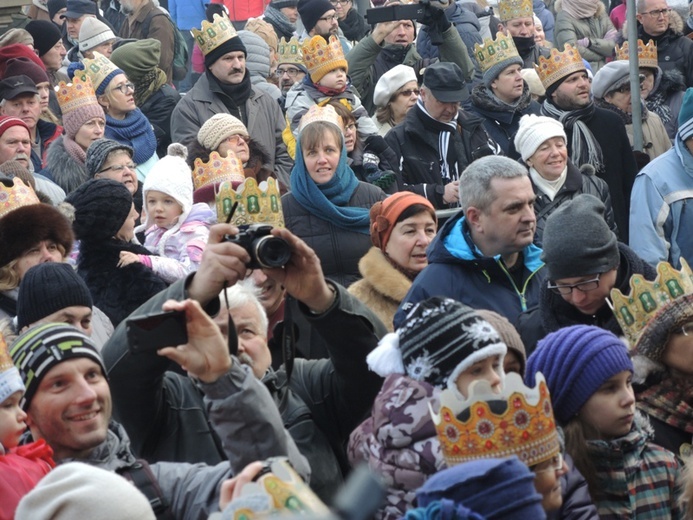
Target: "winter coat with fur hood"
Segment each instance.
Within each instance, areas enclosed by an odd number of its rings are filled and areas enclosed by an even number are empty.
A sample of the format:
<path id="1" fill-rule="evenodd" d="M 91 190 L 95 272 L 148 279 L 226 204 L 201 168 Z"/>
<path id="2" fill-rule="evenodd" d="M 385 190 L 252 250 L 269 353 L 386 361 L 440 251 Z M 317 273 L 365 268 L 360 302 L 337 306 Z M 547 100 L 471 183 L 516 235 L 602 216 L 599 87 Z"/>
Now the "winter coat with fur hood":
<path id="1" fill-rule="evenodd" d="M 678 117 L 683 101 L 684 94 L 686 87 L 683 74 L 677 69 L 671 69 L 663 72 L 660 67 L 656 69 L 655 76 L 655 81 L 653 89 L 645 100 L 648 110 L 658 115 L 662 121 L 666 130 L 669 139 L 673 142 L 678 128 Z"/>
<path id="2" fill-rule="evenodd" d="M 79 162 L 68 153 L 65 147 L 64 140 L 64 136 L 60 136 L 52 144 L 48 150 L 46 160 L 46 168 L 40 173 L 54 182 L 68 194 L 85 182 L 91 178 L 87 172 L 85 165 Z"/>
<path id="3" fill-rule="evenodd" d="M 605 35 L 610 31 L 616 32 L 602 2 L 597 2 L 597 11 L 591 18 L 575 19 L 562 8 L 562 0 L 558 0 L 555 5 L 556 9 L 555 28 L 554 27 L 555 44 L 558 49 L 563 49 L 566 42 L 577 48 L 581 56 L 589 62 L 594 75 L 606 63 L 606 59 L 613 55 L 616 37 L 614 32 L 614 39 L 605 39 Z M 584 38 L 589 38 L 589 48 L 576 43 L 577 41 Z"/>

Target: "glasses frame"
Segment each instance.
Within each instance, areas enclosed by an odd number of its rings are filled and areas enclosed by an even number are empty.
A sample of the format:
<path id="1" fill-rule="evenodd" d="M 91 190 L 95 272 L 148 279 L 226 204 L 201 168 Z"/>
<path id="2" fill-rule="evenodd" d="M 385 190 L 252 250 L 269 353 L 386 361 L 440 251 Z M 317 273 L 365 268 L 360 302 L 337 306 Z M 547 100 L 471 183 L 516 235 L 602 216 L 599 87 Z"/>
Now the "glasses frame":
<path id="1" fill-rule="evenodd" d="M 595 290 L 599 287 L 600 278 L 602 273 L 600 273 L 594 278 L 589 280 L 585 280 L 576 284 L 562 285 L 553 285 L 549 282 L 547 286 L 549 290 L 559 295 L 566 296 L 571 295 L 574 289 L 576 289 L 584 293 L 589 292 Z M 596 282 L 596 285 L 593 287 L 587 288 L 583 287 L 587 284 L 592 284 Z"/>
<path id="2" fill-rule="evenodd" d="M 348 4 L 352 2 L 352 0 L 329 0 L 332 5 L 344 5 Z"/>
<path id="3" fill-rule="evenodd" d="M 117 86 L 116 86 L 111 89 L 111 91 L 115 91 L 115 90 L 119 91 L 122 95 L 127 95 L 128 91 L 129 90 L 130 90 L 134 93 L 135 89 L 135 85 L 129 81 L 125 83 Z"/>
<path id="4" fill-rule="evenodd" d="M 279 69 L 279 68 L 275 71 L 275 75 L 279 78 L 281 78 L 284 74 L 288 75 L 291 79 L 295 79 L 295 78 L 298 74 L 302 72 L 300 69 L 296 68 L 289 70 L 283 69 Z"/>
<path id="5" fill-rule="evenodd" d="M 651 17 L 652 18 L 658 18 L 661 16 L 669 16 L 672 10 L 671 8 L 665 8 L 667 9 L 654 10 L 647 12 L 642 13 L 643 15 L 647 15 Z"/>
<path id="6" fill-rule="evenodd" d="M 120 172 L 127 168 L 129 170 L 132 172 L 135 172 L 137 166 L 134 162 L 126 165 L 114 165 L 100 170 L 96 173 L 104 173 L 110 171 L 116 172 Z"/>
<path id="7" fill-rule="evenodd" d="M 420 91 L 419 87 L 415 89 L 409 89 L 403 90 L 397 93 L 398 96 L 410 97 L 412 94 L 416 94 L 418 96 L 420 92 Z"/>

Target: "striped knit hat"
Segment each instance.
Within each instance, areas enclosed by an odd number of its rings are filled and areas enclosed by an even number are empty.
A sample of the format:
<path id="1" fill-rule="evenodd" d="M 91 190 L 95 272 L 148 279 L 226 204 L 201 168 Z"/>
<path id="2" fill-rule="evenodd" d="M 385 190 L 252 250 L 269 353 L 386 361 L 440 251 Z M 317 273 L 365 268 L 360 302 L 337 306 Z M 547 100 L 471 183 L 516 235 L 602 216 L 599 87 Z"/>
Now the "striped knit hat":
<path id="1" fill-rule="evenodd" d="M 685 93 L 678 118 L 679 127 L 678 134 L 680 136 L 681 140 L 685 142 L 688 138 L 693 137 L 693 88 L 688 88 Z"/>
<path id="2" fill-rule="evenodd" d="M 61 323 L 48 323 L 32 327 L 18 337 L 10 348 L 10 354 L 15 365 L 18 369 L 26 387 L 26 392 L 20 404 L 24 410 L 28 409 L 41 381 L 53 367 L 62 362 L 72 359 L 86 357 L 97 363 L 101 367 L 104 377 L 108 374 L 99 353 L 92 340 L 74 327 Z"/>

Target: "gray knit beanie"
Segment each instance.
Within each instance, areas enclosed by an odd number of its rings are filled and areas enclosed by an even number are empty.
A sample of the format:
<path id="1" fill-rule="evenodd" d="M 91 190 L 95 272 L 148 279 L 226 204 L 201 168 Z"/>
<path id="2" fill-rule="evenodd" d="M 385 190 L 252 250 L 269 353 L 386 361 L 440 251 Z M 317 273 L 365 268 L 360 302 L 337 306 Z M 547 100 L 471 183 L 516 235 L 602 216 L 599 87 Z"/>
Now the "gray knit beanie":
<path id="1" fill-rule="evenodd" d="M 563 204 L 548 217 L 543 236 L 543 252 L 541 258 L 546 264 L 548 279 L 554 281 L 559 279 L 577 277 L 606 272 L 617 267 L 620 261 L 617 237 L 605 221 L 605 206 L 597 197 L 587 194 L 582 194 Z"/>
<path id="2" fill-rule="evenodd" d="M 86 153 L 86 169 L 89 176 L 94 177 L 101 169 L 109 154 L 117 150 L 122 150 L 127 152 L 132 157 L 134 154 L 134 150 L 129 146 L 120 142 L 110 139 L 104 138 L 95 141 L 90 145 Z"/>
<path id="3" fill-rule="evenodd" d="M 493 65 L 487 70 L 483 74 L 483 81 L 486 87 L 489 88 L 491 87 L 491 83 L 498 78 L 498 77 L 504 69 L 512 65 L 517 64 L 522 67 L 524 62 L 523 62 L 522 58 L 518 55 L 509 58 Z"/>

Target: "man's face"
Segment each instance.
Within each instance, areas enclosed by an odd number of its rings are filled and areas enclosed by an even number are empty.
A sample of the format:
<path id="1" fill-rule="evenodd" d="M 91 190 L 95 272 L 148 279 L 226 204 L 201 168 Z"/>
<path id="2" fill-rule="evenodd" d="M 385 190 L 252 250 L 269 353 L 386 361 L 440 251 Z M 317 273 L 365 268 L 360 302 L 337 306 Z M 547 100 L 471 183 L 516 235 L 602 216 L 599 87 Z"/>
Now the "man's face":
<path id="1" fill-rule="evenodd" d="M 567 278 L 552 281 L 556 286 L 563 286 L 567 285 L 572 286 L 578 285 L 587 281 L 594 281 L 598 276 L 598 286 L 590 290 L 582 290 L 574 286 L 570 294 L 561 294 L 561 297 L 569 304 L 585 315 L 593 315 L 605 305 L 611 291 L 615 285 L 617 276 L 617 269 L 613 269 L 602 274 L 596 273 L 584 276 Z"/>
<path id="2" fill-rule="evenodd" d="M 494 196 L 494 200 L 486 210 L 480 210 L 475 219 L 470 224 L 476 232 L 475 237 L 484 244 L 482 249 L 487 256 L 517 253 L 533 242 L 536 225 L 536 219 L 533 207 L 535 196 L 531 183 L 528 176 L 512 178 L 493 178 L 490 187 Z"/>
<path id="3" fill-rule="evenodd" d="M 553 102 L 558 107 L 564 110 L 575 110 L 587 106 L 590 102 L 590 94 L 591 84 L 586 72 L 579 71 L 572 74 L 562 82 L 552 95 Z"/>
<path id="4" fill-rule="evenodd" d="M 516 63 L 505 68 L 490 85 L 493 92 L 500 100 L 510 104 L 514 102 L 521 97 L 524 87 L 524 82 L 521 73 L 521 66 Z"/>
<path id="5" fill-rule="evenodd" d="M 444 102 L 438 101 L 428 89 L 421 89 L 420 94 L 424 106 L 433 119 L 446 123 L 452 121 L 453 119 L 458 113 L 460 106 L 460 102 Z"/>
<path id="6" fill-rule="evenodd" d="M 77 18 L 65 18 L 67 31 L 69 37 L 73 40 L 78 41 L 80 29 L 85 19 L 89 17 L 96 17 L 93 15 L 85 14 Z"/>
<path id="7" fill-rule="evenodd" d="M 241 362 L 250 366 L 256 377 L 260 379 L 264 376 L 271 364 L 271 355 L 267 343 L 267 331 L 263 329 L 258 307 L 252 303 L 247 303 L 246 305 L 232 309 L 230 313 L 236 328 L 238 339 L 238 357 Z M 215 321 L 223 333 L 227 332 L 227 316 L 224 312 L 220 312 Z"/>
<path id="8" fill-rule="evenodd" d="M 224 55 L 214 62 L 209 68 L 213 75 L 221 82 L 227 84 L 240 84 L 245 76 L 246 66 L 246 60 L 245 53 L 241 51 L 233 51 Z"/>
<path id="9" fill-rule="evenodd" d="M 338 23 L 338 19 L 334 9 L 326 11 L 317 21 L 316 24 L 309 34 L 312 36 L 317 35 L 328 37 L 332 34 L 337 35 L 339 27 Z"/>
<path id="10" fill-rule="evenodd" d="M 383 39 L 386 44 L 393 44 L 405 46 L 410 45 L 414 40 L 415 31 L 413 22 L 409 20 L 404 20 Z"/>
<path id="11" fill-rule="evenodd" d="M 2 114 L 19 118 L 32 130 L 36 127 L 37 122 L 40 116 L 41 109 L 39 95 L 28 93 L 26 94 L 21 94 L 13 99 L 6 101 L 2 108 Z"/>
<path id="12" fill-rule="evenodd" d="M 59 310 L 43 318 L 35 323 L 65 323 L 74 327 L 81 331 L 87 336 L 91 337 L 92 333 L 92 311 L 91 307 L 83 306 L 70 306 Z M 28 325 L 31 327 L 34 323 Z"/>
<path id="13" fill-rule="evenodd" d="M 254 284 L 260 291 L 258 297 L 268 316 L 271 316 L 280 306 L 283 301 L 285 293 L 284 287 L 279 283 L 271 278 L 267 277 L 261 269 L 254 269 L 251 275 L 252 280 Z"/>
<path id="14" fill-rule="evenodd" d="M 65 57 L 67 53 L 64 46 L 62 40 L 58 40 L 58 42 L 46 53 L 40 58 L 43 62 L 48 72 L 53 72 L 59 70 L 62 65 L 62 61 Z"/>
<path id="15" fill-rule="evenodd" d="M 106 439 L 112 408 L 110 389 L 99 364 L 88 358 L 77 358 L 64 361 L 51 368 L 41 381 L 28 410 L 27 423 L 35 439 L 43 439 L 51 446 L 58 461 L 70 457 L 83 458 Z"/>
<path id="16" fill-rule="evenodd" d="M 30 134 L 26 128 L 18 126 L 14 126 L 6 130 L 0 138 L 0 164 L 10 160 L 16 160 L 22 164 L 25 168 L 29 169 L 30 165 L 31 143 Z"/>
<path id="17" fill-rule="evenodd" d="M 523 17 L 506 21 L 501 27 L 504 33 L 513 37 L 527 37 L 534 36 L 534 22 L 532 17 Z"/>
<path id="18" fill-rule="evenodd" d="M 294 84 L 302 81 L 306 74 L 300 69 L 294 65 L 285 63 L 278 66 L 276 73 L 279 81 L 279 85 L 283 95 L 286 94 Z"/>
<path id="19" fill-rule="evenodd" d="M 642 12 L 637 13 L 636 17 L 643 27 L 644 31 L 651 36 L 660 36 L 668 29 L 670 20 L 670 11 L 668 6 L 666 0 L 646 0 Z"/>

